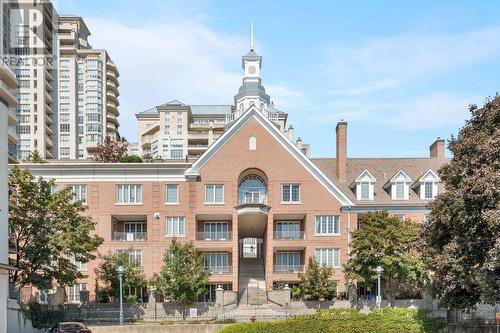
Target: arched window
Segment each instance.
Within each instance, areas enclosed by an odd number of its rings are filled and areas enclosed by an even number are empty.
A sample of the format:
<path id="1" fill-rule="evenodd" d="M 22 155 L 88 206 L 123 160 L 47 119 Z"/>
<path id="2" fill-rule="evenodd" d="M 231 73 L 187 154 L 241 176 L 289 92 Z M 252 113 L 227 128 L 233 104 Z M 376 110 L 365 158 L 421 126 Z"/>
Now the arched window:
<path id="1" fill-rule="evenodd" d="M 238 198 L 239 204 L 267 204 L 267 185 L 265 180 L 260 176 L 253 174 L 251 174 L 246 176 L 240 181 L 238 191 Z"/>
<path id="2" fill-rule="evenodd" d="M 257 146 L 256 137 L 252 136 L 251 136 L 249 139 L 249 150 L 256 150 L 256 144 Z"/>
<path id="3" fill-rule="evenodd" d="M 260 107 L 262 111 L 266 108 L 265 107 L 264 103 L 262 103 L 261 102 Z"/>
<path id="4" fill-rule="evenodd" d="M 242 103 L 241 103 L 239 108 L 241 112 L 242 112 L 244 108 L 244 104 Z"/>

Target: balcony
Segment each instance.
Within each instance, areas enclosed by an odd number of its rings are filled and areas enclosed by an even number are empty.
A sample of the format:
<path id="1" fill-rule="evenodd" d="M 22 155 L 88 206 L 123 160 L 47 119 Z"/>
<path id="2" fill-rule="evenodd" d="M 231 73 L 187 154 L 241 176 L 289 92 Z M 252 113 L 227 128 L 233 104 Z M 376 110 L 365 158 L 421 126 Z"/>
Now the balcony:
<path id="1" fill-rule="evenodd" d="M 238 110 L 238 111 L 230 113 L 226 115 L 226 124 L 229 124 L 238 119 L 247 111 L 242 111 Z M 277 112 L 270 112 L 264 109 L 264 110 L 259 111 L 261 112 L 272 122 L 276 124 L 278 124 L 278 120 L 279 116 Z"/>
<path id="2" fill-rule="evenodd" d="M 257 204 L 263 205 L 267 205 L 267 194 L 259 191 L 250 191 L 246 192 L 240 192 L 239 195 L 238 204 L 241 205 Z"/>
<path id="3" fill-rule="evenodd" d="M 274 273 L 287 273 L 294 274 L 303 273 L 304 269 L 304 266 L 302 265 L 274 265 Z"/>
<path id="4" fill-rule="evenodd" d="M 112 240 L 115 241 L 129 242 L 146 241 L 147 239 L 147 232 L 115 232 L 114 231 Z"/>
<path id="5" fill-rule="evenodd" d="M 208 241 L 224 241 L 231 240 L 232 238 L 231 232 L 227 231 L 223 231 L 217 232 L 218 231 L 214 232 L 197 232 L 196 234 L 196 238 L 197 240 Z"/>
<path id="6" fill-rule="evenodd" d="M 232 266 L 205 266 L 205 270 L 209 272 L 213 275 L 219 275 L 232 273 Z"/>
<path id="7" fill-rule="evenodd" d="M 303 240 L 305 239 L 305 235 L 304 231 L 295 231 L 291 230 L 285 231 L 276 231 L 278 230 L 274 231 L 274 239 L 277 240 Z"/>

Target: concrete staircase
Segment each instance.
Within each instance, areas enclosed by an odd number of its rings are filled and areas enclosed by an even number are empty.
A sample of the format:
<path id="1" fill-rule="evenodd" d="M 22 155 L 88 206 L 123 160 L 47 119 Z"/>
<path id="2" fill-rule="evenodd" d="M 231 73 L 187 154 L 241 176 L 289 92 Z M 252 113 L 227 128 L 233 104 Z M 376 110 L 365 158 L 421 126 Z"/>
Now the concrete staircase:
<path id="1" fill-rule="evenodd" d="M 263 258 L 240 258 L 239 269 L 239 294 L 240 298 L 239 302 L 240 306 L 245 305 L 258 305 L 267 304 L 267 296 L 263 263 Z"/>

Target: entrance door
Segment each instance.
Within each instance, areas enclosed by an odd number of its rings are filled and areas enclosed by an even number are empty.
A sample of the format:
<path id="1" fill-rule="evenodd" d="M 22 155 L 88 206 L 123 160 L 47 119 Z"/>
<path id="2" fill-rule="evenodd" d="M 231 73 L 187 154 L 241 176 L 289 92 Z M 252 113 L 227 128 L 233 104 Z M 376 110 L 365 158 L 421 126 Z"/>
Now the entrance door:
<path id="1" fill-rule="evenodd" d="M 263 239 L 254 238 L 245 238 L 240 240 L 240 258 L 261 258 L 262 256 Z"/>

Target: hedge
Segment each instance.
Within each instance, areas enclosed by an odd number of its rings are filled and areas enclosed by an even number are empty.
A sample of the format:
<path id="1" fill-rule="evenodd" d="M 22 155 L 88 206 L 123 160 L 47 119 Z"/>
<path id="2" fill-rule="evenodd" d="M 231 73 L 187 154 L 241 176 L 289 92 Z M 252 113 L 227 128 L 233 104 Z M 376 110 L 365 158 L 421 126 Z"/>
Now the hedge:
<path id="1" fill-rule="evenodd" d="M 223 328 L 219 333 L 300 333 L 304 332 L 313 333 L 400 333 L 435 333 L 445 326 L 443 319 L 431 318 L 428 310 L 394 308 L 386 307 L 388 308 L 378 309 L 368 314 L 362 314 L 353 309 L 329 309 L 319 310 L 315 315 L 295 317 L 284 321 L 247 323 L 237 324 Z"/>

